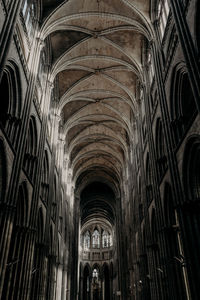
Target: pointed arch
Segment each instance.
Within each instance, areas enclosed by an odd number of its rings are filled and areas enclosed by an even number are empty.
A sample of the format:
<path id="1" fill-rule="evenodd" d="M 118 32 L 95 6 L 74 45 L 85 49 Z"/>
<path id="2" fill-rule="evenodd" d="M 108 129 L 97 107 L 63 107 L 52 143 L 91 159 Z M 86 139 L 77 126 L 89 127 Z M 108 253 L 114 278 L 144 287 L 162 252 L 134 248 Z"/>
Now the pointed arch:
<path id="1" fill-rule="evenodd" d="M 28 226 L 29 216 L 29 201 L 28 203 L 29 196 L 26 182 L 23 182 L 19 187 L 17 204 L 16 213 L 16 225 L 22 227 L 26 227 Z"/>
<path id="2" fill-rule="evenodd" d="M 15 148 L 17 145 L 20 127 L 21 125 L 22 103 L 22 97 L 21 84 L 20 73 L 18 67 L 14 61 L 9 60 L 3 72 L 3 76 L 0 83 L 0 92 L 2 96 L 1 102 L 0 119 L 0 123 Z"/>
<path id="3" fill-rule="evenodd" d="M 109 300 L 111 299 L 111 276 L 109 266 L 107 263 L 104 263 L 102 270 L 104 282 L 104 299 Z"/>
<path id="4" fill-rule="evenodd" d="M 88 300 L 90 299 L 91 283 L 90 285 L 91 271 L 90 267 L 87 263 L 84 267 L 83 272 L 83 296 L 82 294 L 83 299 Z"/>
<path id="5" fill-rule="evenodd" d="M 183 63 L 180 63 L 175 66 L 172 74 L 171 97 L 171 115 L 174 140 L 176 146 L 182 139 L 191 124 L 194 119 L 194 116 L 196 116 L 197 110 L 192 90 L 190 83 L 189 78 L 186 67 Z"/>

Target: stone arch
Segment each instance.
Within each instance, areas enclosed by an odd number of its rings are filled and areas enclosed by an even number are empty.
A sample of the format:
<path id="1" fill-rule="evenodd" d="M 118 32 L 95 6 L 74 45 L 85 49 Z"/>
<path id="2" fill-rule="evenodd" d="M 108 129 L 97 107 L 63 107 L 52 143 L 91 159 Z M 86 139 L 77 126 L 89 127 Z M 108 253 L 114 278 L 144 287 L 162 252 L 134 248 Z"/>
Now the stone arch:
<path id="1" fill-rule="evenodd" d="M 175 66 L 172 74 L 171 95 L 171 114 L 173 133 L 174 137 L 174 141 L 176 145 L 180 142 L 187 130 L 197 112 L 197 110 L 194 98 L 189 79 L 188 73 L 186 67 L 183 63 L 180 63 Z"/>
<path id="2" fill-rule="evenodd" d="M 102 268 L 103 277 L 104 281 L 104 299 L 110 300 L 111 298 L 111 277 L 109 265 L 106 263 L 105 262 Z"/>
<path id="3" fill-rule="evenodd" d="M 19 131 L 21 123 L 22 103 L 22 98 L 21 84 L 20 73 L 17 64 L 13 61 L 9 60 L 6 65 L 4 69 L 2 78 L 0 84 L 0 91 L 3 96 L 2 99 L 1 104 L 0 117 L 0 121 L 7 135 L 15 148 L 18 140 Z"/>
<path id="4" fill-rule="evenodd" d="M 83 296 L 82 294 L 83 299 L 88 300 L 90 300 L 91 286 L 91 272 L 92 274 L 89 264 L 86 264 L 83 269 Z"/>
<path id="5" fill-rule="evenodd" d="M 28 226 L 29 216 L 29 205 L 28 200 L 29 196 L 27 187 L 27 183 L 24 181 L 19 187 L 17 204 L 16 217 L 16 225 L 20 227 L 26 227 Z"/>

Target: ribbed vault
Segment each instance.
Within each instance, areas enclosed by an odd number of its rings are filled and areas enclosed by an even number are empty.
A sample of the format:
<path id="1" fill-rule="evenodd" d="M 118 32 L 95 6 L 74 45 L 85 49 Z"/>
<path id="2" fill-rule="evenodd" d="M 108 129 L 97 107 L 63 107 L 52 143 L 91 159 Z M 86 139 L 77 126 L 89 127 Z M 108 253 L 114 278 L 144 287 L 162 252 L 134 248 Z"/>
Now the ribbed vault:
<path id="1" fill-rule="evenodd" d="M 115 192 L 120 192 L 120 185 L 130 153 L 130 142 L 132 134 L 132 126 L 137 114 L 137 107 L 136 96 L 138 88 L 138 84 L 144 80 L 141 64 L 142 54 L 142 44 L 145 39 L 150 40 L 152 36 L 149 20 L 150 1 L 142 0 L 77 0 L 61 1 L 47 0 L 42 2 L 46 8 L 44 16 L 41 38 L 50 41 L 52 56 L 51 81 L 56 83 L 59 91 L 59 99 L 57 112 L 62 118 L 62 133 L 65 137 L 67 154 L 69 158 L 69 166 L 72 170 L 77 189 L 82 189 L 91 182 L 95 181 L 109 183 Z M 100 200 L 95 199 L 96 212 L 101 209 Z M 89 215 L 94 215 L 94 211 L 88 203 Z M 86 218 L 84 208 L 83 209 L 83 218 Z M 109 212 L 109 207 L 104 203 L 105 207 Z"/>

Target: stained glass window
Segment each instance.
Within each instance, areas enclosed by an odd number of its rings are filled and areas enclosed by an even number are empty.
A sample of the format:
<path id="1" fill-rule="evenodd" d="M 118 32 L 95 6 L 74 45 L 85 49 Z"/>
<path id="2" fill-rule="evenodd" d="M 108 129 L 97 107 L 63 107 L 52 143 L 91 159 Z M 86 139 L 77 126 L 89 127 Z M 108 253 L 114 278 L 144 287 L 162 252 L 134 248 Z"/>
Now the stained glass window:
<path id="1" fill-rule="evenodd" d="M 107 248 L 112 246 L 112 238 L 111 234 L 104 230 L 102 236 L 102 246 L 103 248 Z"/>
<path id="2" fill-rule="evenodd" d="M 98 280 L 98 270 L 95 268 L 94 267 L 93 274 L 93 278 L 97 278 Z"/>
<path id="3" fill-rule="evenodd" d="M 95 230 L 94 231 L 92 237 L 92 247 L 95 248 L 100 248 L 100 235 L 97 229 Z"/>
<path id="4" fill-rule="evenodd" d="M 84 249 L 86 250 L 90 249 L 90 235 L 88 231 L 87 231 L 84 236 Z"/>

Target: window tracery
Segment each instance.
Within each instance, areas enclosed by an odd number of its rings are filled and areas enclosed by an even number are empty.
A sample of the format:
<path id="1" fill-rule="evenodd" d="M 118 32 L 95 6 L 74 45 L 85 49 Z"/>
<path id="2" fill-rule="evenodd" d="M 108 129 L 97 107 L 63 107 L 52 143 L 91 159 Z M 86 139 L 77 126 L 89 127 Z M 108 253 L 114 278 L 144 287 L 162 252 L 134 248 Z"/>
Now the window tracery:
<path id="1" fill-rule="evenodd" d="M 107 231 L 103 231 L 102 238 L 102 247 L 105 248 L 110 248 L 108 247 L 112 246 L 112 241 L 111 236 Z"/>
<path id="2" fill-rule="evenodd" d="M 92 235 L 92 247 L 95 248 L 100 248 L 100 235 L 98 230 L 96 229 L 95 229 Z"/>
<path id="3" fill-rule="evenodd" d="M 96 228 L 92 230 L 88 229 L 82 234 L 81 242 L 83 250 L 84 251 L 88 251 L 94 249 L 102 249 L 109 248 L 113 246 L 113 240 L 112 235 L 109 231 L 104 228 Z"/>
<path id="4" fill-rule="evenodd" d="M 84 250 L 86 250 L 90 249 L 90 236 L 89 231 L 87 231 L 84 236 Z"/>

